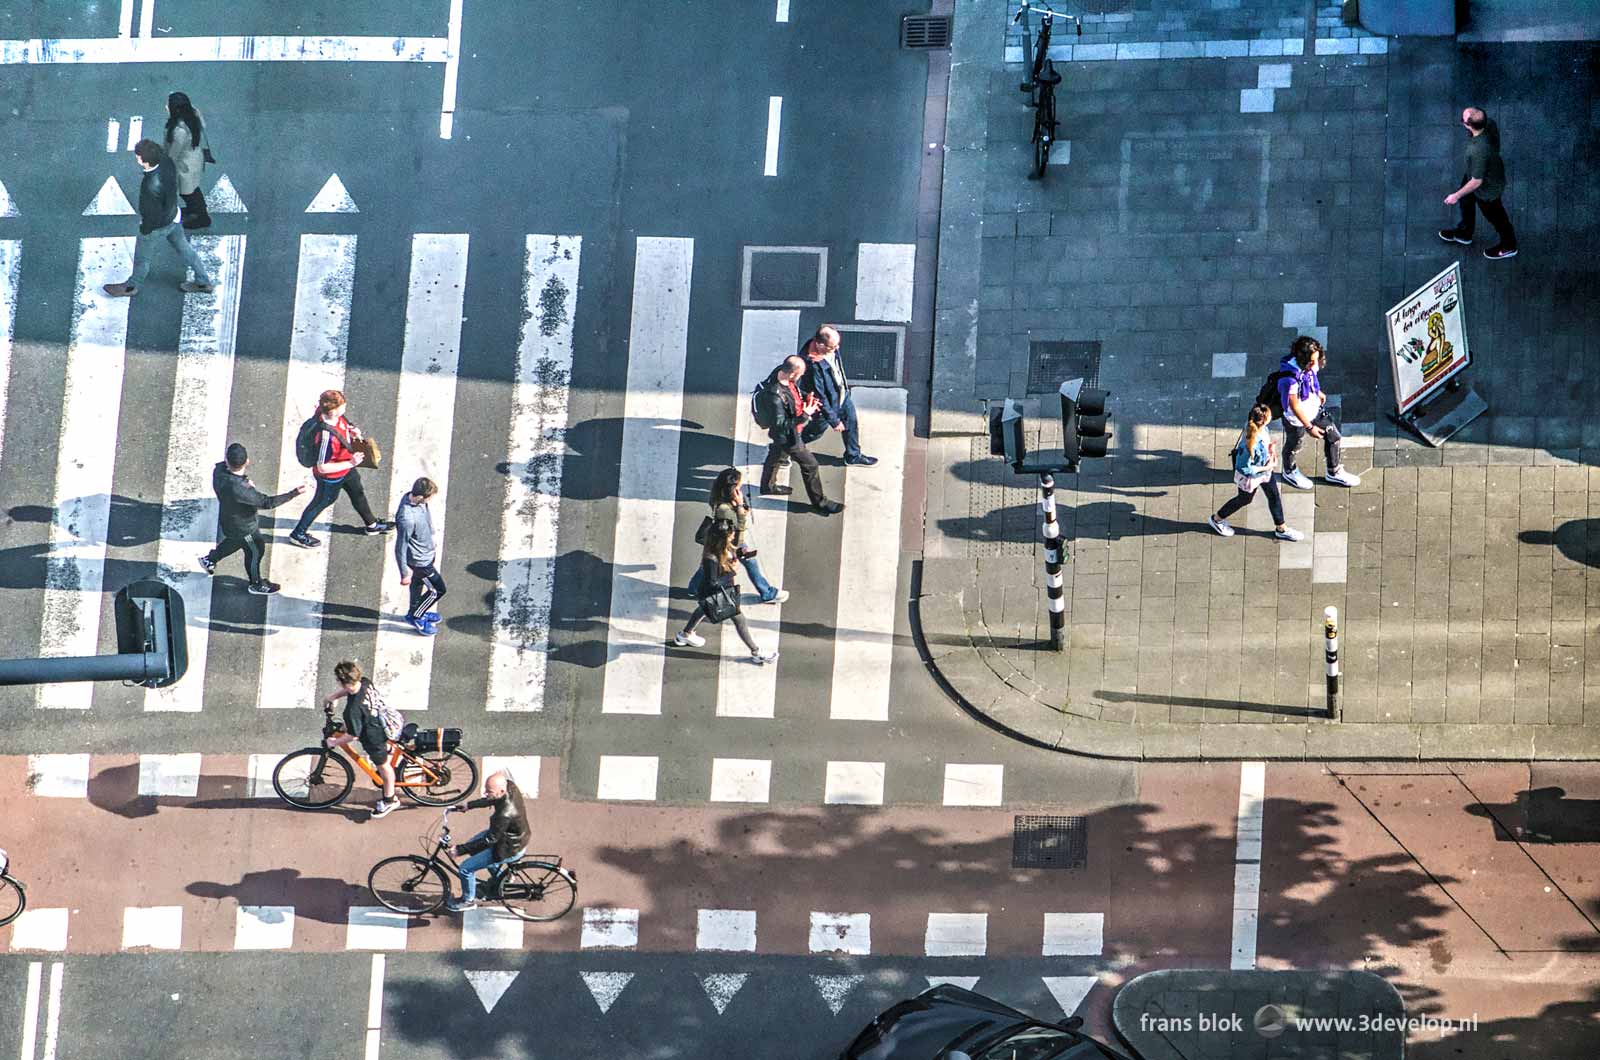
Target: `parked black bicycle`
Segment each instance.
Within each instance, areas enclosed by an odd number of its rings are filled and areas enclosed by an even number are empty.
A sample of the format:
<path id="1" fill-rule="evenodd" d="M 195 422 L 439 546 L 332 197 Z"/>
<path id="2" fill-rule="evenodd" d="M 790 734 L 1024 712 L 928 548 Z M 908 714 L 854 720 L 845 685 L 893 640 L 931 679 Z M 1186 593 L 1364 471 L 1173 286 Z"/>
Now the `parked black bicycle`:
<path id="1" fill-rule="evenodd" d="M 1054 11 L 1044 3 L 1022 0 L 1022 6 L 1013 21 L 1022 23 L 1024 62 L 1029 77 L 1018 87 L 1029 94 L 1029 102 L 1035 109 L 1033 137 L 1034 157 L 1030 178 L 1041 179 L 1044 175 L 1059 123 L 1056 116 L 1055 88 L 1063 80 L 1049 55 L 1054 21 L 1058 17 L 1072 21 L 1081 37 L 1082 23 L 1077 17 Z M 1041 22 L 1036 46 L 1031 36 L 1029 14 L 1035 6 L 1041 10 Z"/>
<path id="2" fill-rule="evenodd" d="M 5 850 L 0 849 L 0 926 L 11 923 L 20 916 L 26 906 L 26 894 L 24 885 L 9 873 L 9 856 Z"/>

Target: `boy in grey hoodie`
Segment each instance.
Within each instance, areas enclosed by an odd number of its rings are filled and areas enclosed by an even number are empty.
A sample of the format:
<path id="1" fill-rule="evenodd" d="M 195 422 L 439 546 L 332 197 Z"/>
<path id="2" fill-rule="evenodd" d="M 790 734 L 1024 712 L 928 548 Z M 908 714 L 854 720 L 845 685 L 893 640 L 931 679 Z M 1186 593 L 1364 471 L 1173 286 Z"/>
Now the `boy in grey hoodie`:
<path id="1" fill-rule="evenodd" d="M 419 477 L 408 494 L 402 498 L 395 515 L 396 536 L 395 555 L 401 574 L 401 584 L 410 588 L 410 605 L 406 619 L 418 633 L 425 636 L 436 635 L 440 615 L 432 609 L 448 590 L 435 566 L 436 554 L 435 536 L 427 501 L 438 492 L 437 484 L 425 477 Z"/>

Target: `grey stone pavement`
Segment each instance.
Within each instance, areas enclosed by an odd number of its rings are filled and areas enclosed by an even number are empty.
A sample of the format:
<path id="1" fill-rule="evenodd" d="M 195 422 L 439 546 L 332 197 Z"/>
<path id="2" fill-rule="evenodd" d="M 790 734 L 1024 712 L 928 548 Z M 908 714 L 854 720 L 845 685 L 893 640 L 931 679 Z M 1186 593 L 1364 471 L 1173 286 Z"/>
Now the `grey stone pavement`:
<path id="1" fill-rule="evenodd" d="M 1101 4 L 1080 38 L 1058 35 L 1060 139 L 1045 181 L 1028 181 L 1031 123 L 1002 6 L 962 0 L 957 3 L 946 133 L 924 553 L 915 611 L 933 667 L 968 708 L 1026 740 L 1086 754 L 1130 758 L 1597 758 L 1600 742 L 1600 424 L 1587 414 L 1596 377 L 1595 218 L 1600 191 L 1582 160 L 1597 156 L 1596 50 L 1585 42 L 1465 43 L 1452 39 L 1381 39 L 1341 25 L 1337 8 L 1307 3 Z M 1346 465 L 1364 477 L 1358 489 L 1285 490 L 1291 524 L 1308 533 L 1305 544 L 1282 547 L 1268 536 L 1265 503 L 1258 500 L 1232 540 L 1212 535 L 1203 519 L 1233 492 L 1226 457 L 1257 387 L 1299 333 L 1323 336 L 1331 357 L 1324 380 L 1347 438 Z M 1456 259 L 1461 261 L 1473 384 L 1491 410 L 1439 450 L 1394 427 L 1384 311 Z M 1056 383 L 1085 371 L 1113 391 L 1114 453 L 1058 480 L 1057 501 L 1069 548 L 1066 651 L 1048 651 L 1036 484 L 988 455 L 984 408 L 1001 397 L 1025 398 L 1032 438 L 1059 447 Z M 1456 215 L 1441 199 L 1458 184 L 1464 105 L 1482 105 L 1501 127 L 1521 256 L 1493 263 L 1480 256 L 1493 234 L 1482 221 L 1472 249 L 1437 240 Z M 1342 615 L 1343 720 L 1323 721 L 1322 613 L 1331 604 Z M 1033 343 L 1098 343 L 1098 354 L 1069 345 L 1028 394 Z"/>

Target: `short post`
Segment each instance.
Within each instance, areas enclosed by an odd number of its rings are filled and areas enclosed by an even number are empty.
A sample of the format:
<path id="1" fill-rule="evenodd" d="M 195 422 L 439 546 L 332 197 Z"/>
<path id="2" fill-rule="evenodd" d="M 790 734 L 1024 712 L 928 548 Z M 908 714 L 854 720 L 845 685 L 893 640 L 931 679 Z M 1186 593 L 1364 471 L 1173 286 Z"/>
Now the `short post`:
<path id="1" fill-rule="evenodd" d="M 1053 474 L 1040 473 L 1041 509 L 1044 517 L 1043 530 L 1051 648 L 1056 651 L 1063 651 L 1064 607 L 1063 545 L 1056 517 Z"/>
<path id="2" fill-rule="evenodd" d="M 1325 630 L 1326 697 L 1325 717 L 1329 720 L 1340 721 L 1340 686 L 1338 620 L 1337 608 L 1329 605 L 1324 612 Z"/>

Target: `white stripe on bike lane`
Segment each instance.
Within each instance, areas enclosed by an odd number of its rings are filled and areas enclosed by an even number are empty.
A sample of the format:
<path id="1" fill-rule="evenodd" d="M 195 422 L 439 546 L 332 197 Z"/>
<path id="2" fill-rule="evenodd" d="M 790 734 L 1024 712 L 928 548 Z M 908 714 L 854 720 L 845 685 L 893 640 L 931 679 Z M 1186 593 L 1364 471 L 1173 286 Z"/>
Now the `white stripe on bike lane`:
<path id="1" fill-rule="evenodd" d="M 446 507 L 469 240 L 466 234 L 418 234 L 413 237 L 405 332 L 395 418 L 395 437 L 390 455 L 390 503 L 398 505 L 420 475 L 430 478 L 439 489 L 428 505 L 438 551 L 436 566 L 443 565 Z M 374 655 L 374 680 L 390 702 L 407 712 L 428 708 L 434 650 L 434 638 L 419 634 L 403 619 L 409 605 L 409 588 L 401 585 L 391 536 L 385 538 L 380 571 L 382 604 Z M 453 600 L 441 605 L 441 613 L 449 613 Z"/>
<path id="2" fill-rule="evenodd" d="M 487 705 L 488 711 L 537 711 L 543 709 L 551 603 L 560 514 L 561 488 L 573 347 L 573 323 L 580 265 L 580 236 L 528 235 L 526 239 L 523 298 L 523 323 L 518 344 L 508 445 L 508 471 L 502 507 Z"/>
<path id="3" fill-rule="evenodd" d="M 1261 762 L 1243 762 L 1241 766 L 1240 788 L 1236 824 L 1236 846 L 1231 965 L 1232 969 L 1252 969 L 1256 967 L 1264 800 L 1265 764 Z"/>
<path id="4" fill-rule="evenodd" d="M 380 1053 L 383 998 L 386 959 L 384 954 L 374 954 L 372 960 L 366 1030 L 364 1060 L 378 1060 Z"/>
<path id="5" fill-rule="evenodd" d="M 144 710 L 198 712 L 203 706 L 212 591 L 211 578 L 198 568 L 197 560 L 216 540 L 218 506 L 211 487 L 211 469 L 229 442 L 227 435 L 246 239 L 244 235 L 194 238 L 193 243 L 216 283 L 214 292 L 185 294 L 178 347 L 156 574 L 182 594 L 186 610 L 187 678 L 162 689 L 146 689 Z"/>
<path id="6" fill-rule="evenodd" d="M 355 235 L 306 234 L 301 237 L 285 397 L 279 434 L 281 441 L 278 481 L 272 493 L 284 493 L 307 480 L 311 473 L 299 464 L 294 447 L 300 425 L 312 412 L 322 390 L 342 388 L 344 382 L 357 243 Z M 262 649 L 262 678 L 257 706 L 261 708 L 307 708 L 316 704 L 322 613 L 328 574 L 329 525 L 338 505 L 331 506 L 310 529 L 324 544 L 318 549 L 301 549 L 287 542 L 288 529 L 314 495 L 309 492 L 275 511 L 278 529 L 270 553 L 271 573 L 282 585 L 280 593 L 268 598 Z M 281 549 L 292 552 L 277 561 Z"/>
<path id="7" fill-rule="evenodd" d="M 125 363 L 130 299 L 107 296 L 100 288 L 105 283 L 123 283 L 132 272 L 134 239 L 127 237 L 81 239 L 67 359 L 46 571 L 40 649 L 41 656 L 88 656 L 97 654 L 118 423 Z M 37 702 L 41 708 L 87 709 L 92 705 L 93 682 L 41 684 Z"/>
<path id="8" fill-rule="evenodd" d="M 21 253 L 21 240 L 0 240 L 0 459 L 3 459 L 7 401 L 11 358 L 13 349 L 15 317 L 18 301 Z"/>

